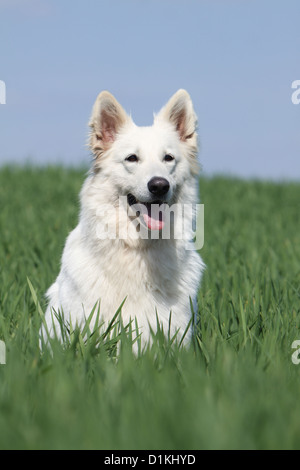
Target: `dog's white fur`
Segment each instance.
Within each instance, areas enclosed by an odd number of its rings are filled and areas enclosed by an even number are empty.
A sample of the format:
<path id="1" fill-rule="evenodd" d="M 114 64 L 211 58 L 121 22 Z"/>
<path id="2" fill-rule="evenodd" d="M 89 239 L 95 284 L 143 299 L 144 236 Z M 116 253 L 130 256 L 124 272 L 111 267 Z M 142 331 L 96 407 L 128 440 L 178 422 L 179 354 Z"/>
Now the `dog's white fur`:
<path id="1" fill-rule="evenodd" d="M 146 184 L 153 176 L 163 177 L 169 181 L 170 188 L 165 198 L 166 203 L 188 204 L 197 202 L 198 188 L 196 117 L 189 94 L 184 90 L 179 90 L 154 118 L 152 127 L 138 127 L 111 94 L 106 91 L 100 93 L 94 105 L 89 125 L 91 130 L 89 144 L 94 157 L 94 165 L 84 184 L 80 195 L 81 207 L 79 222 L 76 228 L 68 236 L 63 253 L 60 273 L 47 293 L 49 302 L 45 317 L 49 332 L 60 334 L 57 321 L 52 309 L 56 311 L 63 310 L 66 321 L 69 317 L 73 324 L 83 322 L 98 301 L 100 301 L 100 316 L 107 325 L 124 299 L 122 315 L 124 325 L 136 317 L 143 344 L 147 343 L 150 337 L 150 326 L 154 332 L 157 327 L 157 315 L 166 335 L 169 328 L 169 320 L 171 311 L 171 336 L 179 329 L 183 334 L 191 317 L 190 297 L 195 305 L 200 279 L 204 266 L 200 257 L 196 251 L 186 249 L 186 242 L 182 239 L 142 239 L 133 236 L 136 227 L 128 216 L 126 208 L 119 205 L 119 197 L 133 194 L 138 201 L 149 202 L 152 196 Z M 107 218 L 114 217 L 118 211 L 118 227 L 128 227 L 127 239 L 99 239 L 98 230 L 107 224 Z M 102 204 L 110 204 L 113 210 L 104 216 L 101 211 Z M 131 162 L 125 159 L 132 154 L 138 155 L 139 162 Z M 176 159 L 166 162 L 163 157 L 170 153 Z M 190 330 L 185 339 L 190 339 Z"/>

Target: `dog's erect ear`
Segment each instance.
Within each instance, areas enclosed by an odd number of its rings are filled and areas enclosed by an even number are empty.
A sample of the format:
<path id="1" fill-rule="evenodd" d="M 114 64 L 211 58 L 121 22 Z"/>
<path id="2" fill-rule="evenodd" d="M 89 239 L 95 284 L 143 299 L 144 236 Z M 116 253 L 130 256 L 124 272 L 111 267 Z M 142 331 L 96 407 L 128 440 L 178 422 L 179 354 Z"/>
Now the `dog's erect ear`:
<path id="1" fill-rule="evenodd" d="M 96 157 L 100 156 L 105 151 L 109 149 L 115 140 L 118 132 L 125 123 L 130 119 L 122 107 L 110 92 L 104 91 L 99 94 L 93 107 L 92 113 L 89 124 L 91 129 L 90 134 L 90 139 L 89 144 L 92 151 Z"/>
<path id="2" fill-rule="evenodd" d="M 197 123 L 197 119 L 190 96 L 185 90 L 181 89 L 174 94 L 165 106 L 164 106 L 156 117 L 156 119 L 166 119 L 171 122 L 174 126 L 179 135 L 180 139 L 184 142 L 192 138 L 196 130 Z"/>
<path id="3" fill-rule="evenodd" d="M 194 111 L 192 101 L 189 94 L 185 90 L 181 89 L 174 94 L 165 106 L 164 106 L 156 117 L 154 122 L 159 122 L 162 120 L 170 122 L 175 128 L 180 139 L 183 144 L 185 154 L 190 163 L 191 171 L 193 175 L 198 175 L 199 171 L 199 165 L 197 157 L 198 149 L 198 142 L 196 128 L 197 130 L 197 117 Z"/>

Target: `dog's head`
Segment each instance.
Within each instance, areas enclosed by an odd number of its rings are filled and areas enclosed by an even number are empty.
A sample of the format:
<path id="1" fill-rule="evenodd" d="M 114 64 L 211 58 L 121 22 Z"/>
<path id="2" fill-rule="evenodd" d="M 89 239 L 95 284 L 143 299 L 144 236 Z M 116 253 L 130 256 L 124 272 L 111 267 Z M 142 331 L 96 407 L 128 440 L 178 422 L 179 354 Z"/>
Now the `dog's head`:
<path id="1" fill-rule="evenodd" d="M 149 229 L 160 229 L 162 225 L 161 220 L 151 214 L 151 206 L 165 203 L 169 205 L 180 202 L 190 201 L 191 187 L 198 172 L 196 127 L 197 120 L 189 94 L 184 90 L 178 90 L 154 118 L 153 126 L 147 127 L 138 127 L 113 96 L 107 91 L 100 93 L 95 102 L 89 124 L 90 130 L 89 145 L 94 157 L 94 175 L 101 174 L 102 182 L 107 181 L 114 190 L 109 192 L 115 196 L 126 196 L 128 207 L 141 203 L 146 209 L 144 213 L 144 221 Z"/>

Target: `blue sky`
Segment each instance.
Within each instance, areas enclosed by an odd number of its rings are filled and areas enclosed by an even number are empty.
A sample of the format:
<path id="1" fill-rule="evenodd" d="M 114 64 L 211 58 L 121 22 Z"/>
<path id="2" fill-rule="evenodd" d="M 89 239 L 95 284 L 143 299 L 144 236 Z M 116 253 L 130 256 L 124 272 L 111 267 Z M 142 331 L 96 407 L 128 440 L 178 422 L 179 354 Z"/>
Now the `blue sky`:
<path id="1" fill-rule="evenodd" d="M 300 178 L 300 106 L 292 103 L 292 82 L 300 79 L 300 0 L 53 0 L 0 0 L 0 79 L 6 83 L 6 104 L 0 104 L 0 163 L 13 162 L 63 163 L 75 165 L 90 162 L 90 156 L 86 146 L 87 124 L 93 103 L 98 93 L 105 88 L 111 91 L 139 125 L 148 125 L 152 123 L 153 112 L 158 111 L 178 88 L 185 88 L 191 94 L 199 120 L 200 156 L 204 171 L 208 174 L 223 173 L 247 177 L 276 178 Z"/>

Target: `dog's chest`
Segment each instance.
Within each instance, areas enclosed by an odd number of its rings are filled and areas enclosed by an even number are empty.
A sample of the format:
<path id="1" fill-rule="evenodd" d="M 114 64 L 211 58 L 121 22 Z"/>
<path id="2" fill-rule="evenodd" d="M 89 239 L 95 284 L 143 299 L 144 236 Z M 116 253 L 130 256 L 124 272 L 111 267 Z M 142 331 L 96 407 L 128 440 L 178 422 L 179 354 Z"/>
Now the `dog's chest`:
<path id="1" fill-rule="evenodd" d="M 79 306 L 83 305 L 86 312 L 91 311 L 96 303 L 100 300 L 100 310 L 103 317 L 109 320 L 126 298 L 125 303 L 122 309 L 122 315 L 125 314 L 127 318 L 132 317 L 144 318 L 155 317 L 155 311 L 168 318 L 171 309 L 175 313 L 189 312 L 190 306 L 190 299 L 196 296 L 201 265 L 193 252 L 188 252 L 169 240 L 157 241 L 151 248 L 133 249 L 108 241 L 104 244 L 91 246 L 83 242 L 79 226 L 69 237 L 63 261 L 64 269 L 68 274 L 68 279 L 72 279 L 72 290 Z"/>
<path id="2" fill-rule="evenodd" d="M 101 282 L 99 284 L 99 290 L 102 291 L 107 288 L 110 292 L 114 291 L 114 297 L 119 299 L 127 297 L 128 302 L 132 301 L 150 298 L 159 301 L 161 297 L 165 299 L 168 297 L 172 304 L 178 296 L 178 281 L 179 263 L 174 250 L 161 250 L 142 250 L 140 253 L 132 250 L 120 250 L 117 254 L 117 262 L 110 263 L 109 259 L 101 259 Z"/>

